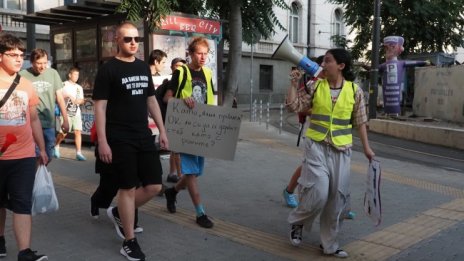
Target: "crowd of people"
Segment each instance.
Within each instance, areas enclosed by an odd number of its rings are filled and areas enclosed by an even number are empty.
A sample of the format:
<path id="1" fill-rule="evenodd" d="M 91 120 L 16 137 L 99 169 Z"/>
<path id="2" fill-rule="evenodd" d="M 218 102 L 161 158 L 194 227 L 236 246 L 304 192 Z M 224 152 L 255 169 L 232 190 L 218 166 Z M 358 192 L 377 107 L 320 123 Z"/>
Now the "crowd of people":
<path id="1" fill-rule="evenodd" d="M 196 214 L 196 223 L 203 228 L 212 228 L 215 224 L 208 216 L 202 203 L 197 179 L 203 174 L 205 160 L 202 156 L 171 152 L 167 181 L 176 183 L 163 191 L 160 150 L 170 150 L 164 123 L 167 103 L 170 98 L 182 99 L 190 109 L 198 103 L 214 105 L 212 71 L 205 66 L 210 46 L 204 37 L 194 37 L 188 46 L 189 64 L 182 57 L 171 60 L 172 74 L 159 85 L 154 84 L 165 67 L 167 54 L 160 50 L 152 50 L 148 64 L 136 57 L 141 39 L 136 26 L 130 22 L 122 22 L 116 30 L 115 40 L 118 47 L 117 54 L 100 67 L 96 76 L 92 97 L 94 101 L 95 117 L 91 138 L 95 145 L 95 172 L 100 175 L 99 187 L 91 197 L 91 215 L 98 219 L 100 207 L 105 209 L 123 243 L 119 252 L 129 260 L 146 260 L 135 234 L 144 231 L 138 223 L 138 208 L 162 192 L 166 199 L 167 211 L 176 213 L 176 199 L 181 190 L 188 189 Z M 42 48 L 31 51 L 31 68 L 21 71 L 25 49 L 22 42 L 13 35 L 3 33 L 0 37 L 0 98 L 0 145 L 9 133 L 19 138 L 0 158 L 0 257 L 6 256 L 5 235 L 6 208 L 13 213 L 13 228 L 19 252 L 17 260 L 48 260 L 46 255 L 38 254 L 30 248 L 32 222 L 31 213 L 32 189 L 37 165 L 49 163 L 52 157 L 60 158 L 59 146 L 69 131 L 74 131 L 77 161 L 86 160 L 81 150 L 82 123 L 79 107 L 84 100 L 82 87 L 78 86 L 79 68 L 71 68 L 64 86 L 56 70 L 47 67 L 48 55 Z M 354 82 L 349 51 L 342 49 L 330 49 L 319 61 L 324 74 L 301 85 L 302 71 L 292 70 L 286 106 L 291 110 L 311 115 L 305 132 L 303 160 L 283 192 L 287 205 L 293 208 L 288 217 L 290 227 L 290 242 L 296 246 L 301 245 L 303 228 L 309 231 L 315 218 L 320 215 L 321 252 L 341 258 L 349 256 L 347 252 L 340 248 L 337 237 L 344 219 L 349 211 L 349 188 L 352 139 L 351 131 L 354 126 L 358 128 L 365 155 L 371 161 L 374 156 L 367 138 L 366 124 L 367 119 L 362 91 Z M 55 137 L 55 102 L 61 113 L 61 125 Z M 117 194 L 117 206 L 110 206 Z"/>

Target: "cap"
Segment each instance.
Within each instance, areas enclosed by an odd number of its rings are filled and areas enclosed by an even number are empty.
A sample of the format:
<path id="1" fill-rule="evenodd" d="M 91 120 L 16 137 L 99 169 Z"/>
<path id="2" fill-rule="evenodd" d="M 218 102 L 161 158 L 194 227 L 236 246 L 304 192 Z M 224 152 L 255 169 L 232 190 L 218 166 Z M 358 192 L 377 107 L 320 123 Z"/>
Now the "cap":
<path id="1" fill-rule="evenodd" d="M 384 38 L 384 44 L 397 44 L 402 46 L 404 42 L 404 38 L 400 36 L 388 36 Z"/>
<path id="2" fill-rule="evenodd" d="M 174 58 L 171 63 L 171 66 L 179 62 L 181 62 L 185 64 L 186 64 L 186 60 L 179 57 L 175 58 Z"/>

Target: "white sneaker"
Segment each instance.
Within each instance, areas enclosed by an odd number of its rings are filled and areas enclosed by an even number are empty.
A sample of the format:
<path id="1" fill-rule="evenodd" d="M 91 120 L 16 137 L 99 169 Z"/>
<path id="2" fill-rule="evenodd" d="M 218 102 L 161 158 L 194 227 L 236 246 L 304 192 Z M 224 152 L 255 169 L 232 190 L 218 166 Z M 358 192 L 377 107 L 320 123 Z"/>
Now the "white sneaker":
<path id="1" fill-rule="evenodd" d="M 303 225 L 292 225 L 290 233 L 290 241 L 293 246 L 299 246 L 302 242 L 302 237 Z"/>
<path id="2" fill-rule="evenodd" d="M 347 252 L 341 249 L 338 249 L 334 254 L 333 252 L 333 256 L 340 258 L 347 258 L 349 256 Z"/>

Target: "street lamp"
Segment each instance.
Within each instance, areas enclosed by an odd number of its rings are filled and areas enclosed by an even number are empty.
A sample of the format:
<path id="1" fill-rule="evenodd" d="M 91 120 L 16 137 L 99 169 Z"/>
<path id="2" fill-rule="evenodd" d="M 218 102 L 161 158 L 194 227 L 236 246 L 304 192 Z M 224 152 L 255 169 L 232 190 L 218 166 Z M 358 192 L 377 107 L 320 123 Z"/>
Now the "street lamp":
<path id="1" fill-rule="evenodd" d="M 380 27 L 380 22 L 381 18 L 380 16 L 381 0 L 375 0 L 374 5 L 374 23 L 372 43 L 371 66 L 370 76 L 369 99 L 369 119 L 376 119 L 376 112 L 378 92 L 378 75 L 379 59 Z"/>

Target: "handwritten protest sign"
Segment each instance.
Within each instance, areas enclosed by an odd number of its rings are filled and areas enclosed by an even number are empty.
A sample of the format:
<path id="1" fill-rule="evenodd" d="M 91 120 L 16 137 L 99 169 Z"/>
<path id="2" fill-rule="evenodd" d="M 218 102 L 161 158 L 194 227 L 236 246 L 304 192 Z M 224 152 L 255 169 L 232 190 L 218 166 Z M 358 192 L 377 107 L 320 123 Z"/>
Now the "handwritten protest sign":
<path id="1" fill-rule="evenodd" d="M 229 160 L 233 160 L 235 154 L 237 142 L 241 121 L 241 113 L 235 109 L 218 106 L 212 106 L 196 103 L 193 109 L 188 108 L 182 100 L 176 99 L 170 99 L 167 108 L 165 126 L 169 142 L 170 150 L 180 152 L 207 157 Z"/>

